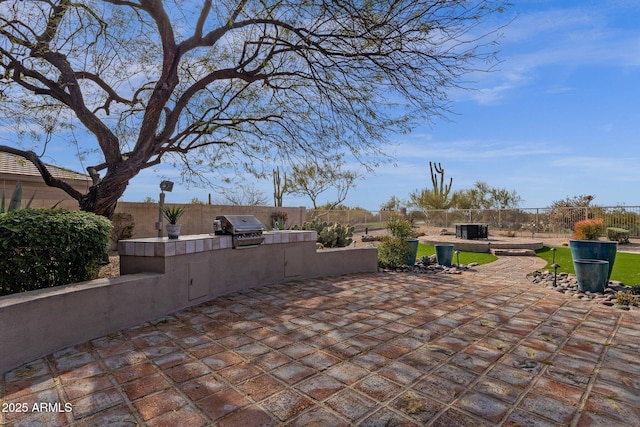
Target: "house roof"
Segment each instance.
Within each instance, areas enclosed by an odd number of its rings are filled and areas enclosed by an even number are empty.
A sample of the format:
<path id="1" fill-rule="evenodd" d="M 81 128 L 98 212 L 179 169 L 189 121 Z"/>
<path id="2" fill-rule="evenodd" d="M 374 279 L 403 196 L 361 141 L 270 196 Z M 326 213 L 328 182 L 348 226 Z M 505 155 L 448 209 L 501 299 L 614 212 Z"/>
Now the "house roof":
<path id="1" fill-rule="evenodd" d="M 0 174 L 4 174 L 30 176 L 40 177 L 41 175 L 37 168 L 29 161 L 19 156 L 4 152 L 0 152 Z M 53 165 L 45 164 L 53 177 L 66 180 L 91 181 L 91 176 Z"/>

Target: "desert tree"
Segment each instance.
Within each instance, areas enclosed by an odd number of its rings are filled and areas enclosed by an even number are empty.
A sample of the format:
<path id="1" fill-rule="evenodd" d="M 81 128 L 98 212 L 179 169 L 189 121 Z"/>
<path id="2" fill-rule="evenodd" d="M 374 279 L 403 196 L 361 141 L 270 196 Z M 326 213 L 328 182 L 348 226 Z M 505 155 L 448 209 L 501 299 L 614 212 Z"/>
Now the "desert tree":
<path id="1" fill-rule="evenodd" d="M 475 220 L 492 221 L 502 227 L 503 222 L 501 210 L 510 210 L 512 218 L 522 213 L 516 211 L 522 200 L 522 199 L 515 189 L 509 190 L 505 188 L 493 187 L 483 181 L 475 181 L 473 188 L 455 191 L 451 198 L 451 206 L 459 209 L 468 210 L 469 221 L 473 221 L 474 217 L 474 210 L 478 215 Z"/>
<path id="2" fill-rule="evenodd" d="M 212 172 L 248 171 L 259 175 L 284 162 L 296 164 L 312 155 L 329 158 L 344 153 L 371 167 L 384 160 L 389 136 L 409 131 L 412 126 L 448 112 L 447 92 L 462 86 L 463 76 L 493 67 L 499 26 L 489 21 L 509 4 L 504 0 L 378 0 L 274 0 L 3 0 L 0 9 L 0 127 L 20 139 L 0 147 L 33 162 L 48 185 L 58 187 L 77 200 L 81 209 L 110 217 L 128 184 L 141 170 L 165 162 L 181 168 L 185 180 L 196 182 L 211 180 Z M 71 153 L 96 163 L 86 167 L 94 182 L 84 194 L 51 175 L 43 159 Z M 49 148 L 53 139 L 69 141 L 68 153 L 58 154 Z"/>
<path id="3" fill-rule="evenodd" d="M 477 210 L 488 209 L 516 209 L 520 204 L 522 199 L 515 189 L 509 190 L 505 188 L 493 187 L 483 181 L 475 181 L 473 188 L 460 190 L 453 193 L 452 198 L 452 206 L 461 209 L 473 209 Z"/>
<path id="4" fill-rule="evenodd" d="M 576 222 L 593 217 L 593 210 L 598 211 L 602 209 L 591 204 L 596 197 L 593 195 L 577 195 L 572 197 L 567 196 L 563 199 L 554 201 L 550 204 L 548 212 L 549 222 L 556 227 L 564 227 L 562 228 L 573 230 Z"/>
<path id="5" fill-rule="evenodd" d="M 359 178 L 359 174 L 350 170 L 345 169 L 345 163 L 340 154 L 331 159 L 325 159 L 320 163 L 310 160 L 298 165 L 293 166 L 286 183 L 286 193 L 291 194 L 310 197 L 314 211 L 319 209 L 318 200 L 321 194 L 329 190 L 334 190 L 334 200 L 327 201 L 323 206 L 328 212 L 341 204 L 347 197 L 349 190 L 355 187 L 355 181 Z"/>
<path id="6" fill-rule="evenodd" d="M 220 190 L 221 198 L 216 202 L 219 204 L 227 204 L 233 206 L 268 206 L 268 197 L 253 183 L 246 183 L 242 184 L 238 184 L 232 188 Z"/>
<path id="7" fill-rule="evenodd" d="M 406 205 L 406 203 L 396 196 L 392 195 L 385 203 L 381 204 L 380 209 L 382 211 L 399 211 L 402 207 Z"/>

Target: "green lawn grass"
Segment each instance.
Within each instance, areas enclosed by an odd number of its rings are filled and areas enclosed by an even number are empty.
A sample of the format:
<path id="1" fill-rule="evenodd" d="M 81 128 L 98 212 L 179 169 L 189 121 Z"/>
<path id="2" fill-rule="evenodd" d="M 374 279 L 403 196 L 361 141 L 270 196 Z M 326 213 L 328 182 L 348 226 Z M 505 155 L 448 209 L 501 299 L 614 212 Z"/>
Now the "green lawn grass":
<path id="1" fill-rule="evenodd" d="M 497 257 L 489 253 L 463 252 L 461 251 L 459 254 L 459 260 L 460 264 L 469 264 L 473 262 L 480 264 L 486 264 L 496 261 Z M 435 250 L 434 246 L 421 243 L 419 243 L 418 248 L 416 259 L 419 259 L 424 256 L 429 256 L 435 254 Z M 454 252 L 453 259 L 454 264 L 458 262 Z"/>
<path id="2" fill-rule="evenodd" d="M 640 284 L 640 254 L 617 252 L 611 279 L 622 282 L 626 285 Z M 555 262 L 559 265 L 558 272 L 565 272 L 571 274 L 575 274 L 573 263 L 569 247 L 555 247 Z M 496 261 L 497 257 L 489 253 L 461 252 L 459 254 L 460 264 L 468 264 L 474 262 L 481 264 L 486 264 Z M 552 252 L 550 246 L 545 246 L 536 252 L 537 256 L 547 261 L 547 265 L 542 269 L 552 271 Z M 416 259 L 435 254 L 435 250 L 434 246 L 421 243 L 419 245 Z M 453 263 L 457 263 L 456 256 L 454 253 Z"/>
<path id="3" fill-rule="evenodd" d="M 611 280 L 619 281 L 627 285 L 637 284 L 640 283 L 640 254 L 636 254 L 621 252 L 617 253 L 612 273 Z M 570 249 L 567 247 L 555 247 L 555 262 L 559 265 L 558 272 L 565 272 L 571 274 L 575 274 Z M 547 266 L 543 268 L 553 271 L 552 262 L 552 252 L 550 246 L 545 246 L 541 249 L 536 251 L 536 255 L 547 261 Z"/>

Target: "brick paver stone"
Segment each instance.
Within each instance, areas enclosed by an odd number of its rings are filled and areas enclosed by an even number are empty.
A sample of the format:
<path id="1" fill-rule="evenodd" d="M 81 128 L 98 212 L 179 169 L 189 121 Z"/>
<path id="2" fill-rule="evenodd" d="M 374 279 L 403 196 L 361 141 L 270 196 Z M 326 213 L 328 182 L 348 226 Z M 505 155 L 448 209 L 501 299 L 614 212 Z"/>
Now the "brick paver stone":
<path id="1" fill-rule="evenodd" d="M 535 257 L 506 257 L 457 275 L 387 272 L 281 283 L 236 293 L 59 351 L 3 374 L 0 378 L 0 426 L 100 426 L 123 425 L 158 426 L 311 426 L 335 427 L 360 426 L 519 426 L 640 426 L 640 310 L 627 311 L 559 293 L 528 281 L 525 274 L 540 268 L 544 262 Z"/>

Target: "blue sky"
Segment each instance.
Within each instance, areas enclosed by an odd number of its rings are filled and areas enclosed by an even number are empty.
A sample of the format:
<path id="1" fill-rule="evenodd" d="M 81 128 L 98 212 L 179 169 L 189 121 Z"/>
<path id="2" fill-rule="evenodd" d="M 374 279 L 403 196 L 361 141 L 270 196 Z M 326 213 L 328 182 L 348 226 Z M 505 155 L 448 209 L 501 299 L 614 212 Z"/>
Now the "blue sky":
<path id="1" fill-rule="evenodd" d="M 550 1 L 517 1 L 510 13 L 515 19 L 505 30 L 500 46 L 502 63 L 494 73 L 475 76 L 474 90 L 451 94 L 455 115 L 418 129 L 396 142 L 397 167 L 380 169 L 376 176 L 360 182 L 346 203 L 371 208 L 378 206 L 394 194 L 404 200 L 413 189 L 431 187 L 428 162 L 441 162 L 447 177 L 453 177 L 453 190 L 469 188 L 478 180 L 487 182 L 491 186 L 516 190 L 523 200 L 520 207 L 544 207 L 554 201 L 583 194 L 592 194 L 599 205 L 640 205 L 640 14 L 640 1 Z"/>
<path id="2" fill-rule="evenodd" d="M 516 190 L 523 200 L 520 207 L 546 207 L 553 201 L 584 194 L 593 194 L 597 205 L 640 205 L 640 34 L 640 0 L 615 1 L 515 0 L 515 4 L 508 12 L 496 17 L 498 24 L 514 19 L 504 30 L 499 49 L 501 62 L 494 72 L 467 76 L 473 90 L 450 92 L 452 114 L 446 119 L 437 119 L 416 129 L 410 134 L 391 139 L 395 143 L 389 149 L 395 158 L 395 165 L 386 165 L 369 174 L 351 190 L 344 204 L 376 210 L 392 196 L 407 200 L 410 192 L 431 186 L 428 161 L 441 162 L 447 177 L 453 177 L 453 190 L 471 188 L 476 181 L 483 181 L 494 187 Z M 179 182 L 179 171 L 164 166 L 143 171 L 133 179 L 121 201 L 141 201 L 148 197 L 158 199 L 160 179 L 169 178 Z M 205 202 L 210 192 L 214 201 L 221 200 L 215 189 L 188 188 L 177 183 L 174 191 L 166 196 L 169 203 L 189 202 L 194 196 Z M 271 201 L 273 189 L 271 179 L 252 183 Z M 53 163 L 80 171 L 85 169 L 79 162 L 68 156 Z M 284 204 L 290 206 L 311 206 L 309 198 L 285 196 Z M 329 191 L 318 199 L 321 204 L 334 196 Z M 357 163 L 350 168 L 359 170 Z"/>

